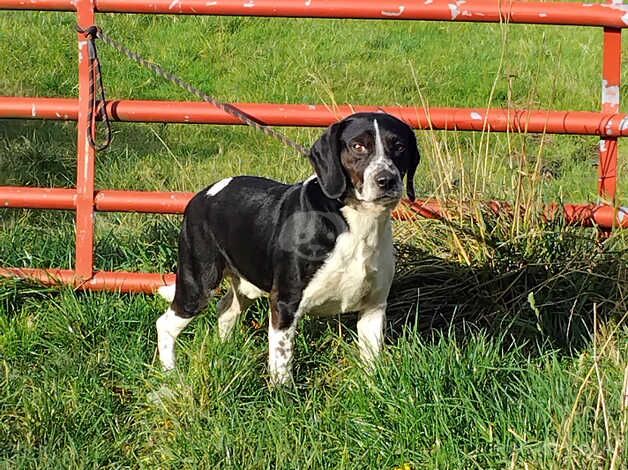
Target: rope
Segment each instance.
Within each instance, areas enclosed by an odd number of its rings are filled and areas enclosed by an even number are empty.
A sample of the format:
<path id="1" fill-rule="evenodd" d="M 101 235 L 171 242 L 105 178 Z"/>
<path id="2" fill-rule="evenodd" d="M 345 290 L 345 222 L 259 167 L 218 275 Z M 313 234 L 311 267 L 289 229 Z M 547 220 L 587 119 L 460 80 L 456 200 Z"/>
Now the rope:
<path id="1" fill-rule="evenodd" d="M 90 145 L 97 151 L 103 151 L 109 146 L 112 140 L 112 131 L 110 121 L 106 111 L 106 100 L 101 71 L 101 65 L 98 56 L 95 44 L 95 40 L 97 36 L 97 29 L 94 25 L 83 30 L 77 25 L 77 31 L 86 36 L 88 40 L 89 60 L 89 95 L 88 122 L 88 128 L 87 132 Z M 106 128 L 106 137 L 104 142 L 100 145 L 96 142 L 97 126 L 97 119 L 99 116 L 105 124 Z M 95 87 L 96 83 L 100 91 L 100 103 L 97 99 Z"/>
<path id="2" fill-rule="evenodd" d="M 94 31 L 94 36 L 135 62 L 140 65 L 147 68 L 157 75 L 177 85 L 202 100 L 215 106 L 224 112 L 235 117 L 245 124 L 254 128 L 276 139 L 305 156 L 309 155 L 309 149 L 295 142 L 282 133 L 275 130 L 254 117 L 243 112 L 236 107 L 230 104 L 222 102 L 204 93 L 200 90 L 162 67 L 145 59 L 137 53 L 127 48 L 107 35 L 98 27 L 94 25 L 87 28 L 86 31 Z"/>

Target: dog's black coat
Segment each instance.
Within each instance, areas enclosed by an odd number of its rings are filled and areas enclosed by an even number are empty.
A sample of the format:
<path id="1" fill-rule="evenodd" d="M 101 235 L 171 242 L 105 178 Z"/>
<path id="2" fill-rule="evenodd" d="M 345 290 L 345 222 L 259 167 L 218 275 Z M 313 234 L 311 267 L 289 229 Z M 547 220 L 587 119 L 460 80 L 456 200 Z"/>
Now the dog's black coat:
<path id="1" fill-rule="evenodd" d="M 235 178 L 223 189 L 213 196 L 206 196 L 211 186 L 196 195 L 187 206 L 179 241 L 179 257 L 174 305 L 178 315 L 184 318 L 194 316 L 206 306 L 209 290 L 216 288 L 222 279 L 225 268 L 266 292 L 277 292 L 278 302 L 298 301 L 299 293 L 324 261 L 324 254 L 332 250 L 337 236 L 347 227 L 320 217 L 315 218 L 316 229 L 312 231 L 311 223 L 300 226 L 294 223 L 293 213 L 340 214 L 341 203 L 324 195 L 317 180 L 290 186 L 260 177 L 242 176 Z M 317 247 L 317 253 L 310 253 L 307 264 L 300 261 L 308 245 Z M 343 219 L 339 215 L 334 221 Z"/>

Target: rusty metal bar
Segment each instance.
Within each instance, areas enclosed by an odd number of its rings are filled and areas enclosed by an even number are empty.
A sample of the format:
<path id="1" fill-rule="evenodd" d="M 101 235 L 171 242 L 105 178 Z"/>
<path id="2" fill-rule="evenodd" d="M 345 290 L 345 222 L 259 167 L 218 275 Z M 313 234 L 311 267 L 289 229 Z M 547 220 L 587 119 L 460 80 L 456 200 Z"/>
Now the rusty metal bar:
<path id="1" fill-rule="evenodd" d="M 186 192 L 162 192 L 140 191 L 97 190 L 94 197 L 94 207 L 96 211 L 174 214 L 181 214 L 194 193 Z M 548 219 L 553 219 L 561 215 L 568 224 L 588 227 L 597 226 L 604 228 L 616 227 L 621 228 L 628 228 L 628 207 L 618 209 L 607 205 L 585 204 L 567 204 L 563 205 L 549 204 L 543 209 L 543 215 Z M 64 189 L 0 187 L 0 206 L 11 208 L 73 209 L 74 194 L 72 190 Z M 418 215 L 430 218 L 443 218 L 446 206 L 435 198 L 413 202 L 405 201 L 393 215 L 400 220 L 407 220 Z M 499 201 L 489 201 L 484 203 L 495 213 L 512 213 L 512 207 L 507 203 Z"/>
<path id="2" fill-rule="evenodd" d="M 260 103 L 234 103 L 236 107 L 272 126 L 287 126 L 324 127 L 354 112 L 367 111 L 384 111 L 399 117 L 417 129 L 509 132 L 594 135 L 614 137 L 628 135 L 628 114 L 613 112 L 530 110 L 471 108 L 424 108 L 393 106 L 344 105 L 331 108 L 325 105 L 279 104 Z M 198 124 L 218 124 L 241 125 L 241 121 L 213 106 L 200 102 L 145 101 L 139 100 L 113 100 L 108 102 L 107 108 L 110 119 L 125 122 L 160 122 Z M 76 120 L 78 115 L 78 100 L 70 98 L 37 98 L 0 96 L 0 118 L 63 120 Z"/>
<path id="3" fill-rule="evenodd" d="M 621 64 L 621 29 L 604 28 L 602 95 L 602 113 L 618 113 L 620 108 Z M 618 138 L 612 135 L 603 137 L 599 144 L 599 182 L 598 186 L 599 194 L 602 199 L 614 204 L 616 193 L 618 157 Z"/>
<path id="4" fill-rule="evenodd" d="M 87 38 L 84 34 L 78 33 L 78 63 L 79 87 L 78 110 L 77 139 L 76 219 L 76 274 L 85 279 L 91 278 L 93 269 L 94 229 L 93 225 L 94 209 L 93 199 L 94 193 L 95 152 L 90 143 L 88 132 L 89 127 L 90 95 L 90 57 L 89 44 Z M 94 23 L 94 9 L 93 0 L 77 0 L 77 22 L 83 29 Z"/>
<path id="5" fill-rule="evenodd" d="M 175 275 L 171 274 L 97 271 L 90 279 L 86 280 L 74 271 L 61 269 L 13 268 L 0 268 L 0 277 L 8 277 L 30 279 L 46 285 L 59 285 L 66 284 L 82 290 L 102 290 L 111 291 L 152 293 L 161 286 L 175 283 Z"/>
<path id="6" fill-rule="evenodd" d="M 406 2 L 387 0 L 365 2 L 356 0 L 219 0 L 215 1 L 199 0 L 95 0 L 96 12 L 125 13 L 140 13 L 276 17 L 418 20 L 477 22 L 500 22 L 559 25 L 599 26 L 613 28 L 625 28 L 628 24 L 625 7 L 618 4 L 592 4 L 582 3 L 503 1 L 497 0 L 441 0 Z M 0 9 L 75 11 L 76 0 L 0 0 Z"/>

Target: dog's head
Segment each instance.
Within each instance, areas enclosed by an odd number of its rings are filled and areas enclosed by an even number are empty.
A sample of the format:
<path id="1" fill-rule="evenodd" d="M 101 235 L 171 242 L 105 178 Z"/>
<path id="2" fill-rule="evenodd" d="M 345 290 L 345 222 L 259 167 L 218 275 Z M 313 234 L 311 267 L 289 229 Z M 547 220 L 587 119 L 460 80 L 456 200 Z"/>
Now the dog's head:
<path id="1" fill-rule="evenodd" d="M 414 201 L 415 195 L 413 179 L 420 157 L 415 134 L 409 126 L 397 118 L 385 113 L 356 113 L 330 126 L 310 150 L 310 159 L 314 167 L 322 189 L 326 196 L 333 199 L 343 199 L 352 198 L 362 202 L 367 202 L 392 207 L 398 202 L 402 194 L 402 180 L 406 175 L 406 189 L 408 198 Z"/>

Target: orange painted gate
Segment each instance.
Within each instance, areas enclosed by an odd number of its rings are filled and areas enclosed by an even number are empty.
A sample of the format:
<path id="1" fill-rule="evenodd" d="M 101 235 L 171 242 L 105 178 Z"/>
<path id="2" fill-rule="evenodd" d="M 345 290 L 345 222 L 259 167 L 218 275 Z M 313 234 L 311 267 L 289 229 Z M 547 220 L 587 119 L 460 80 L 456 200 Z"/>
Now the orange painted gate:
<path id="1" fill-rule="evenodd" d="M 628 115 L 619 113 L 622 29 L 628 26 L 628 7 L 620 0 L 605 4 L 550 3 L 489 0 L 377 0 L 368 2 L 353 0 L 111 0 L 0 0 L 0 9 L 76 11 L 78 25 L 84 29 L 94 24 L 96 12 L 328 18 L 387 20 L 423 20 L 592 26 L 604 28 L 601 112 L 556 111 L 552 110 L 516 111 L 508 109 L 462 108 L 439 108 L 421 109 L 410 107 L 340 106 L 332 111 L 324 106 L 248 103 L 235 103 L 236 107 L 267 125 L 288 126 L 326 126 L 355 111 L 383 110 L 399 117 L 418 129 L 455 130 L 600 135 L 599 166 L 599 195 L 614 204 L 567 204 L 560 207 L 567 222 L 606 229 L 628 228 L 628 208 L 614 207 L 618 161 L 618 138 L 628 135 Z M 182 213 L 192 193 L 145 192 L 98 189 L 94 188 L 95 152 L 89 142 L 89 46 L 86 35 L 78 33 L 79 59 L 79 98 L 44 98 L 0 96 L 0 118 L 70 120 L 77 120 L 77 180 L 75 189 L 19 187 L 0 187 L 0 207 L 76 210 L 76 263 L 75 270 L 0 267 L 0 276 L 32 278 L 48 284 L 65 283 L 84 289 L 152 292 L 161 285 L 174 282 L 174 274 L 163 274 L 93 271 L 94 211 L 125 211 L 155 213 Z M 213 124 L 243 124 L 235 118 L 203 102 L 114 100 L 107 103 L 108 116 L 116 121 Z M 416 201 L 409 206 L 418 214 L 430 217 L 439 217 L 439 201 Z"/>

